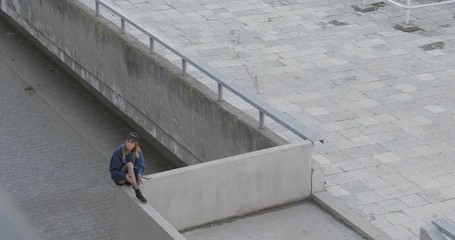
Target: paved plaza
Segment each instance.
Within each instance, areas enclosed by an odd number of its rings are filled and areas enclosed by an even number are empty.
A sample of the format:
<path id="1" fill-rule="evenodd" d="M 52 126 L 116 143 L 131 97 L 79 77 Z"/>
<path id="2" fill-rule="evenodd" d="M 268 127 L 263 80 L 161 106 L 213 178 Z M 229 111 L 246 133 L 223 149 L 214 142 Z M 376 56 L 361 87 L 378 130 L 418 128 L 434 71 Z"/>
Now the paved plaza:
<path id="1" fill-rule="evenodd" d="M 362 214 L 364 218 L 396 239 L 417 239 L 421 226 L 438 216 L 444 216 L 455 221 L 455 83 L 455 29 L 453 4 L 412 10 L 411 21 L 421 27 L 417 32 L 407 33 L 392 28 L 405 20 L 405 11 L 389 4 L 378 5 L 379 10 L 368 13 L 355 12 L 351 5 L 361 5 L 361 0 L 171 0 L 110 0 L 115 5 L 189 53 L 196 56 L 300 122 L 321 136 L 327 143 L 315 145 L 313 158 L 325 167 L 326 189 Z M 259 115 L 251 106 L 226 93 L 226 99 L 255 118 Z M 267 119 L 266 125 L 290 141 L 297 140 L 295 135 Z M 216 91 L 216 83 L 191 68 L 189 72 L 210 88 Z M 162 48 L 157 51 L 179 65 L 180 60 Z M 147 43 L 149 39 L 127 26 L 130 33 Z M 104 15 L 118 24 L 120 20 L 102 10 Z M 94 1 L 80 0 L 93 9 Z M 427 0 L 420 3 L 434 2 Z"/>
<path id="2" fill-rule="evenodd" d="M 80 85 L 14 29 L 0 19 L 0 180 L 0 205 L 1 239 L 21 239 L 16 237 L 18 233 L 24 233 L 23 225 L 15 225 L 8 222 L 17 219 L 26 219 L 30 225 L 33 238 L 24 239 L 86 239 L 115 239 L 116 213 L 114 208 L 115 190 L 108 171 L 109 162 L 112 152 L 122 141 L 131 128 L 99 102 Z M 146 143 L 142 142 L 147 168 L 147 174 L 168 169 L 172 167 L 165 163 L 167 160 Z M 5 219 L 5 211 L 20 215 Z M 8 197 L 10 204 L 5 203 Z"/>

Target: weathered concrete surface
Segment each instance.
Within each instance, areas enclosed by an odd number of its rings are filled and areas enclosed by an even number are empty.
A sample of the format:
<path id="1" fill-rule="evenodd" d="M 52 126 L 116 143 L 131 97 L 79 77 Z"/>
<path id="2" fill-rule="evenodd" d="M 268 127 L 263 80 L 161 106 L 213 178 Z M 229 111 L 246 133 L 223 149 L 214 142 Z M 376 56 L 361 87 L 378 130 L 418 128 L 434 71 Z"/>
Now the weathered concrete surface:
<path id="1" fill-rule="evenodd" d="M 149 204 L 139 204 L 134 198 L 134 192 L 130 187 L 124 186 L 122 187 L 117 187 L 116 196 L 117 225 L 116 234 L 117 239 L 127 239 L 148 240 L 152 239 L 163 240 L 185 240 L 185 238 Z"/>
<path id="2" fill-rule="evenodd" d="M 429 224 L 422 226 L 420 229 L 420 233 L 419 240 L 446 240 L 448 239 L 444 237 L 437 227 L 433 224 Z"/>
<path id="3" fill-rule="evenodd" d="M 246 214 L 279 205 L 295 202 L 309 197 L 311 193 L 311 163 L 308 159 L 311 153 L 312 143 L 295 143 L 262 150 L 172 170 L 152 175 L 153 179 L 144 187 L 143 193 L 155 209 L 178 230 L 182 230 L 204 224 Z"/>
<path id="4" fill-rule="evenodd" d="M 78 1 L 60 0 L 36 1 L 10 0 L 2 2 L 2 8 L 5 12 L 85 81 L 87 85 L 100 93 L 129 119 L 140 126 L 169 150 L 170 156 L 176 156 L 175 161 L 181 160 L 187 164 L 192 164 L 274 146 L 285 142 L 283 139 L 266 129 L 258 131 L 256 122 L 250 117 L 233 108 L 229 103 L 217 103 L 214 94 L 190 76 L 183 78 L 179 70 L 167 60 L 158 55 L 150 56 L 144 45 L 128 36 L 119 34 L 119 29 L 101 18 L 95 18 L 94 13 Z"/>
<path id="5" fill-rule="evenodd" d="M 296 204 L 246 217 L 241 219 L 237 219 L 224 223 L 207 226 L 187 232 L 183 233 L 183 236 L 190 240 L 202 239 L 207 240 L 293 240 L 299 239 L 318 240 L 328 239 L 347 240 L 363 240 L 364 238 L 345 226 L 329 214 L 320 209 L 317 205 L 310 201 L 304 201 Z"/>
<path id="6" fill-rule="evenodd" d="M 107 240 L 115 239 L 116 213 L 114 207 L 115 189 L 108 173 L 109 159 L 113 151 L 123 140 L 126 134 L 131 128 L 99 102 L 79 84 L 20 34 L 0 17 L 0 188 L 4 190 L 0 195 L 2 199 L 8 194 L 13 205 L 7 204 L 8 210 L 15 208 L 33 229 L 38 239 L 61 240 L 68 239 Z M 166 170 L 173 166 L 166 164 L 166 159 L 143 140 L 140 144 L 145 153 L 147 174 Z M 0 239 L 8 239 L 2 230 Z"/>
<path id="7" fill-rule="evenodd" d="M 367 239 L 382 240 L 389 240 L 392 239 L 381 230 L 375 227 L 369 222 L 364 220 L 360 212 L 350 208 L 341 201 L 328 192 L 320 192 L 312 194 L 312 199 L 320 206 L 328 211 L 333 216 L 340 220 L 355 231 Z"/>

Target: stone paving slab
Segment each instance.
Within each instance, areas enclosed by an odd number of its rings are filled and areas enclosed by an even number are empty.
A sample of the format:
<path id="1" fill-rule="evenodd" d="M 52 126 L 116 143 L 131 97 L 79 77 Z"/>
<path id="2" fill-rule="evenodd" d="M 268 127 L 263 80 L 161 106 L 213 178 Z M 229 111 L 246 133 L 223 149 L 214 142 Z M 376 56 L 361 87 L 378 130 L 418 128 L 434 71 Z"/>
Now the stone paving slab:
<path id="1" fill-rule="evenodd" d="M 115 189 L 108 172 L 109 161 L 113 150 L 123 141 L 125 134 L 132 129 L 105 107 L 73 79 L 15 30 L 0 19 L 0 187 L 3 191 L 2 199 L 7 196 L 33 228 L 39 239 L 115 239 L 116 213 L 114 209 Z M 148 174 L 172 168 L 163 156 L 146 143 L 140 142 L 145 155 Z"/>
<path id="2" fill-rule="evenodd" d="M 117 6 L 188 52 L 198 57 L 305 125 L 326 140 L 326 144 L 316 146 L 313 158 L 325 167 L 327 190 L 350 206 L 363 214 L 365 218 L 395 239 L 417 239 L 417 226 L 439 216 L 455 220 L 455 184 L 452 180 L 455 175 L 455 127 L 454 62 L 455 27 L 452 4 L 412 10 L 411 21 L 422 29 L 412 33 L 405 33 L 393 28 L 396 24 L 404 21 L 406 12 L 387 3 L 374 12 L 364 13 L 354 11 L 351 5 L 360 5 L 363 1 L 311 0 L 209 0 L 171 0 L 110 0 L 111 4 Z M 225 93 L 225 98 L 239 108 L 256 118 L 258 112 L 229 93 Z M 266 118 L 266 126 L 293 142 L 296 136 Z M 190 73 L 215 91 L 216 83 L 190 68 Z M 179 65 L 179 59 L 158 46 L 158 52 Z M 129 32 L 147 44 L 149 40 L 136 31 Z M 120 20 L 103 11 L 104 15 L 118 24 Z M 80 0 L 93 9 L 94 1 Z M 415 3 L 434 2 L 430 0 Z"/>

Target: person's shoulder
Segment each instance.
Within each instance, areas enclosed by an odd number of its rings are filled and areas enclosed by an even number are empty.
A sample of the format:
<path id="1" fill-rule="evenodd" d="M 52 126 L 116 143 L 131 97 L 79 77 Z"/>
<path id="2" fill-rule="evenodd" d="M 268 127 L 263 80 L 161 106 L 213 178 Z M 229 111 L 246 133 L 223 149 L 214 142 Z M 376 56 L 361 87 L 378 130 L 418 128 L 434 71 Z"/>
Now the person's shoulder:
<path id="1" fill-rule="evenodd" d="M 114 151 L 114 154 L 121 154 L 122 153 L 123 145 L 122 143 L 121 145 L 117 147 Z"/>

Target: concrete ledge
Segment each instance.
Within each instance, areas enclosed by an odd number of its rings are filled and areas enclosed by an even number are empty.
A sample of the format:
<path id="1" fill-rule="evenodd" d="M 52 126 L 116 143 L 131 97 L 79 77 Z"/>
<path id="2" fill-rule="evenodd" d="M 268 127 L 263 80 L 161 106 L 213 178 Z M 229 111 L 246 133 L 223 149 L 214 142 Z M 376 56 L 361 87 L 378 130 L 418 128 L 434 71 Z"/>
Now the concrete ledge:
<path id="1" fill-rule="evenodd" d="M 291 144 L 271 148 L 199 164 L 159 173 L 152 175 L 153 179 L 145 182 L 143 192 L 153 207 L 179 231 L 213 222 L 247 214 L 283 204 L 295 202 L 309 197 L 311 193 L 311 166 L 310 157 L 312 145 L 309 141 L 301 143 Z"/>
<path id="2" fill-rule="evenodd" d="M 324 192 L 314 193 L 311 196 L 313 200 L 347 225 L 351 227 L 355 231 L 361 235 L 368 239 L 383 240 L 393 240 L 381 230 L 377 228 L 372 225 L 352 209 L 345 205 L 342 201 L 338 199 L 328 192 Z"/>
<path id="3" fill-rule="evenodd" d="M 117 188 L 116 195 L 117 223 L 118 221 L 117 230 L 117 239 L 127 239 L 144 240 L 148 239 L 171 240 L 187 240 L 151 206 L 147 204 L 143 205 L 138 204 L 136 200 L 133 197 L 133 191 L 130 187 L 122 186 Z"/>
<path id="4" fill-rule="evenodd" d="M 447 240 L 442 234 L 437 227 L 433 224 L 428 224 L 426 225 L 421 227 L 420 230 L 420 235 L 419 240 Z"/>

